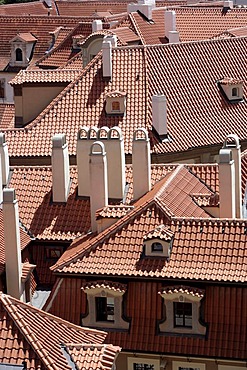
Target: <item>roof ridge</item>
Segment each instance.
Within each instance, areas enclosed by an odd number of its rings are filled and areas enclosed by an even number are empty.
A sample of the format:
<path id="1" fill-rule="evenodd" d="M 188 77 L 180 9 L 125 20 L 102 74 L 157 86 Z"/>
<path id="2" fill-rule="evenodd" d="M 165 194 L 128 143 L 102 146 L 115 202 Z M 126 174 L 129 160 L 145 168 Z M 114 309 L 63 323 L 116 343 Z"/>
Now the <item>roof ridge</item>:
<path id="1" fill-rule="evenodd" d="M 172 222 L 181 222 L 181 221 L 185 223 L 197 222 L 210 223 L 215 223 L 215 224 L 219 223 L 232 224 L 236 223 L 245 225 L 246 224 L 247 227 L 247 219 L 235 218 L 216 218 L 210 217 L 206 218 L 194 217 L 178 217 L 172 216 L 171 219 Z"/>
<path id="2" fill-rule="evenodd" d="M 26 340 L 27 340 L 34 351 L 38 355 L 40 359 L 48 369 L 51 368 L 57 369 L 59 370 L 56 365 L 54 366 L 53 367 L 54 363 L 48 360 L 49 356 L 46 350 L 41 346 L 40 345 L 35 335 L 29 327 L 28 323 L 23 318 L 19 313 L 17 308 L 11 300 L 12 299 L 16 300 L 14 298 L 9 296 L 2 293 L 0 293 L 0 299 L 2 302 L 8 314 L 12 319 L 15 324 L 24 336 Z M 26 305 L 22 302 L 18 301 L 19 305 L 20 304 Z M 14 306 L 15 308 L 15 312 L 13 312 L 12 306 Z M 23 323 L 25 325 L 20 325 L 19 323 Z"/>
<path id="3" fill-rule="evenodd" d="M 177 167 L 167 174 L 169 176 L 168 180 L 164 183 L 158 191 L 155 197 L 157 197 L 159 199 L 160 196 L 164 191 L 171 183 L 177 175 L 185 166 L 183 164 L 179 164 Z"/>

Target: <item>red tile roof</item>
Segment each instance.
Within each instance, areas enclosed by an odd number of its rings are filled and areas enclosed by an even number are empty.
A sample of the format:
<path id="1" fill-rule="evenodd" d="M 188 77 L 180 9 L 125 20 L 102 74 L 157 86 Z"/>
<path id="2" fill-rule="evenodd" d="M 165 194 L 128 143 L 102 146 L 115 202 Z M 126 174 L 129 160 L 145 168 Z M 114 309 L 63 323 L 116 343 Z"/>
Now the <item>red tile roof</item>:
<path id="1" fill-rule="evenodd" d="M 118 292 L 123 293 L 126 291 L 127 287 L 127 285 L 108 281 L 91 281 L 93 282 L 88 282 L 82 285 L 82 290 L 86 291 L 92 289 L 97 289 L 99 288 L 112 290 Z"/>
<path id="2" fill-rule="evenodd" d="M 203 219 L 173 219 L 170 224 L 170 228 L 174 235 L 170 260 L 142 257 L 143 247 L 143 236 L 150 230 L 162 223 L 167 223 L 167 216 L 160 210 L 159 205 L 154 202 L 137 209 L 101 234 L 89 240 L 76 240 L 57 263 L 52 267 L 53 271 L 69 274 L 79 274 L 113 276 L 117 277 L 124 276 L 149 277 L 196 280 L 238 282 L 246 282 L 247 276 L 247 255 L 245 245 L 247 241 L 247 221 L 235 220 Z"/>
<path id="3" fill-rule="evenodd" d="M 167 286 L 161 289 L 158 293 L 161 294 L 170 294 L 179 293 L 186 294 L 201 298 L 204 297 L 205 291 L 205 290 L 200 289 L 193 287 L 189 287 L 181 285 L 179 287 L 179 285 L 177 286 Z"/>
<path id="4" fill-rule="evenodd" d="M 112 82 L 103 81 L 101 73 L 102 62 L 100 54 L 84 69 L 79 77 L 72 83 L 31 123 L 26 128 L 6 132 L 10 155 L 14 157 L 19 156 L 47 156 L 51 154 L 51 137 L 58 132 L 64 132 L 68 140 L 70 153 L 75 155 L 77 133 L 82 121 L 88 126 L 120 126 L 125 140 L 125 153 L 131 153 L 133 132 L 138 127 L 145 127 L 149 132 L 153 152 L 157 154 L 164 153 L 179 152 L 193 148 L 222 143 L 230 131 L 236 133 L 242 140 L 246 139 L 245 120 L 247 113 L 247 106 L 245 102 L 234 104 L 227 101 L 222 95 L 216 82 L 224 76 L 244 79 L 244 97 L 246 89 L 246 64 L 245 55 L 241 51 L 246 49 L 247 38 L 228 39 L 147 47 L 118 48 L 113 50 L 112 58 L 113 68 L 113 75 Z M 161 143 L 152 131 L 151 97 L 158 91 L 164 92 L 167 99 L 167 120 L 168 132 L 173 138 L 172 142 Z M 126 111 L 125 116 L 107 116 L 104 109 L 105 99 L 105 94 L 114 90 L 127 92 Z M 235 59 L 235 64 L 229 64 L 229 59 Z M 39 146 L 35 137 L 40 137 Z M 190 61 L 193 54 L 193 63 Z"/>
<path id="5" fill-rule="evenodd" d="M 31 264 L 28 262 L 24 262 L 22 266 L 22 277 L 21 275 L 22 282 L 25 282 L 32 272 L 36 266 L 36 265 Z"/>
<path id="6" fill-rule="evenodd" d="M 3 213 L 1 209 L 0 211 L 0 274 L 2 274 L 4 272 L 5 268 L 5 251 L 4 236 L 3 217 Z M 21 226 L 20 229 L 20 234 L 21 248 L 22 250 L 26 248 L 29 243 L 30 243 L 31 239 L 29 235 L 27 233 Z"/>
<path id="7" fill-rule="evenodd" d="M 96 217 L 97 219 L 104 218 L 120 218 L 124 216 L 133 209 L 133 206 L 125 205 L 111 205 L 113 206 L 108 206 L 101 209 L 96 212 Z"/>
<path id="8" fill-rule="evenodd" d="M 10 82 L 11 85 L 17 85 L 25 83 L 36 83 L 43 82 L 41 83 L 63 82 L 69 82 L 74 81 L 74 80 L 77 76 L 79 73 L 79 71 L 71 70 L 67 70 L 69 69 L 64 70 L 60 69 L 61 70 L 23 70 L 18 73 Z"/>
<path id="9" fill-rule="evenodd" d="M 14 128 L 15 120 L 15 108 L 14 104 L 0 104 L 0 129 L 3 130 L 11 128 Z"/>
<path id="10" fill-rule="evenodd" d="M 66 358 L 62 354 L 61 347 L 61 343 L 96 344 L 101 344 L 104 340 L 106 336 L 105 332 L 80 327 L 17 300 L 0 292 L 0 336 L 1 340 L 0 353 L 0 358 L 4 363 L 21 365 L 24 360 L 27 362 L 27 369 L 36 369 L 40 367 L 46 369 L 71 369 Z"/>
<path id="11" fill-rule="evenodd" d="M 66 344 L 66 350 L 71 357 L 71 360 L 75 363 L 78 370 L 90 370 L 95 369 L 106 370 L 110 370 L 113 368 L 113 364 L 116 356 L 120 351 L 120 347 L 118 347 L 111 345 L 103 344 L 105 345 L 84 345 Z"/>
<path id="12" fill-rule="evenodd" d="M 49 11 L 51 16 L 52 15 L 57 15 L 56 10 L 56 8 L 53 3 L 52 8 L 48 8 L 43 1 L 34 1 L 32 2 L 22 3 L 6 4 L 2 4 L 0 7 L 0 15 L 7 16 L 26 16 L 33 15 L 31 16 L 43 15 L 47 16 Z"/>
<path id="13" fill-rule="evenodd" d="M 0 43 L 0 64 L 1 68 L 5 68 L 8 63 L 10 59 L 10 45 L 9 41 L 15 37 L 19 33 L 27 33 L 31 32 L 37 39 L 35 47 L 32 61 L 35 61 L 42 56 L 48 49 L 51 42 L 51 37 L 50 32 L 55 31 L 57 27 L 62 26 L 75 27 L 82 18 L 71 17 L 43 16 L 23 16 L 17 15 L 15 16 L 0 16 L 0 30 L 1 34 Z M 90 21 L 89 19 L 85 18 L 85 22 Z"/>
<path id="14" fill-rule="evenodd" d="M 56 5 L 57 9 L 60 16 L 74 16 L 79 14 L 83 14 L 85 16 L 92 16 L 96 13 L 102 13 L 100 12 L 114 14 L 123 13 L 127 11 L 127 7 L 128 1 L 120 0 L 122 1 L 72 1 L 66 2 L 68 1 L 63 1 L 57 0 Z"/>
<path id="15" fill-rule="evenodd" d="M 243 8 L 235 8 L 230 10 L 226 14 L 222 12 L 222 8 L 215 8 L 182 7 L 178 8 L 174 8 L 176 15 L 176 21 L 177 31 L 179 31 L 180 41 L 188 41 L 208 39 L 212 38 L 216 35 L 228 29 L 239 27 L 246 27 L 247 17 L 247 10 Z M 168 42 L 165 38 L 165 27 L 164 18 L 165 9 L 155 8 L 152 13 L 152 18 L 153 22 L 149 22 L 142 17 L 139 13 L 131 13 L 130 18 L 137 32 L 140 36 L 143 44 L 162 44 Z"/>

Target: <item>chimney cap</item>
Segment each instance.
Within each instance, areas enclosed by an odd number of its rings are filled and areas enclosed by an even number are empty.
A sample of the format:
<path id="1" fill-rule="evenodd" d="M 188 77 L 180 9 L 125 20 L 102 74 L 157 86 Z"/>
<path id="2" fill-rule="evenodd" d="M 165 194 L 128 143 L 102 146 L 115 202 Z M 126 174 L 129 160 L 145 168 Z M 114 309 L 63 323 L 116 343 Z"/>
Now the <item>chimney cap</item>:
<path id="1" fill-rule="evenodd" d="M 148 132 L 145 128 L 139 128 L 135 130 L 133 136 L 133 141 L 137 141 L 140 140 L 145 141 L 149 141 Z"/>
<path id="2" fill-rule="evenodd" d="M 230 164 L 232 160 L 232 153 L 231 149 L 227 149 L 223 148 L 225 149 L 221 149 L 219 153 L 219 163 L 221 164 L 226 163 Z"/>
<path id="3" fill-rule="evenodd" d="M 163 94 L 158 94 L 160 93 L 153 95 L 152 97 L 152 101 L 159 101 L 166 102 L 166 100 L 167 100 L 165 95 Z"/>
<path id="4" fill-rule="evenodd" d="M 66 135 L 64 134 L 55 134 L 52 139 L 53 147 L 54 148 L 62 148 L 66 143 Z"/>
<path id="5" fill-rule="evenodd" d="M 15 190 L 14 188 L 7 188 L 3 189 L 3 203 L 14 203 L 16 201 L 16 197 Z"/>
<path id="6" fill-rule="evenodd" d="M 239 137 L 235 134 L 228 134 L 223 144 L 223 149 L 232 148 L 238 148 L 236 149 L 240 148 Z"/>

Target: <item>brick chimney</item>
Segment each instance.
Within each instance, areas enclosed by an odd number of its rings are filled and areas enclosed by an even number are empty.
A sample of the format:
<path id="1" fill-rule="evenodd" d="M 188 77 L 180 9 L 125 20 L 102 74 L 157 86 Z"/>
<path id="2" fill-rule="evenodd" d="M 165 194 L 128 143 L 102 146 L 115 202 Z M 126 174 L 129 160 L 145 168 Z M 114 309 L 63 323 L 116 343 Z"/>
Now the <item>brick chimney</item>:
<path id="1" fill-rule="evenodd" d="M 90 128 L 84 126 L 78 131 L 77 142 L 77 160 L 78 182 L 78 196 L 90 197 L 90 188 L 89 167 L 89 157 L 90 149 L 93 143 L 97 140 L 97 136 L 98 128 L 94 127 Z"/>
<path id="2" fill-rule="evenodd" d="M 121 130 L 119 127 L 115 126 L 109 130 L 107 127 L 99 130 L 97 135 L 98 139 L 104 143 L 107 157 L 108 186 L 108 194 L 109 198 L 114 199 L 123 199 L 124 195 L 126 181 L 125 178 L 125 161 L 124 142 Z M 107 130 L 107 136 L 101 136 L 102 129 Z"/>
<path id="3" fill-rule="evenodd" d="M 52 139 L 52 188 L 53 202 L 66 202 L 68 197 L 69 191 L 70 181 L 69 166 L 69 162 L 68 145 L 66 142 L 66 138 L 65 134 L 55 134 Z"/>
<path id="4" fill-rule="evenodd" d="M 135 200 L 142 196 L 147 192 L 151 190 L 151 167 L 150 148 L 150 144 L 147 131 L 142 128 L 138 128 L 134 133 L 132 147 L 132 158 L 133 180 L 133 196 L 134 200 Z"/>
<path id="5" fill-rule="evenodd" d="M 3 185 L 7 185 L 9 174 L 9 161 L 8 148 L 4 133 L 0 133 L 0 152 L 1 160 L 2 178 L 2 183 Z"/>
<path id="6" fill-rule="evenodd" d="M 236 200 L 235 179 L 235 168 L 234 161 L 232 158 L 232 153 L 231 149 L 224 149 L 226 148 L 220 150 L 219 155 L 219 188 L 220 210 L 220 218 L 236 218 Z"/>
<path id="7" fill-rule="evenodd" d="M 4 232 L 5 256 L 6 266 L 7 293 L 16 298 L 23 300 L 23 289 L 21 279 L 22 273 L 21 250 L 20 239 L 19 220 L 18 203 L 15 196 L 15 190 L 13 189 L 7 188 L 3 190 L 3 210 Z"/>
<path id="8" fill-rule="evenodd" d="M 176 31 L 176 12 L 172 10 L 166 10 L 165 13 L 165 36 L 170 42 L 169 36 L 169 32 L 172 31 Z"/>
<path id="9" fill-rule="evenodd" d="M 108 205 L 108 195 L 107 172 L 107 162 L 105 148 L 103 142 L 97 141 L 92 144 L 90 151 L 89 167 L 90 173 L 89 171 L 90 181 L 90 198 L 91 220 L 91 228 L 93 232 L 97 231 L 96 212 L 99 209 L 104 207 Z"/>
<path id="10" fill-rule="evenodd" d="M 235 172 L 235 198 L 236 202 L 235 206 L 236 210 L 236 216 L 237 218 L 241 218 L 243 217 L 242 212 L 242 201 L 241 180 L 241 145 L 240 145 L 238 136 L 233 134 L 229 134 L 231 135 L 228 135 L 223 145 L 224 150 L 225 149 L 230 149 L 232 153 L 232 159 L 234 160 Z"/>

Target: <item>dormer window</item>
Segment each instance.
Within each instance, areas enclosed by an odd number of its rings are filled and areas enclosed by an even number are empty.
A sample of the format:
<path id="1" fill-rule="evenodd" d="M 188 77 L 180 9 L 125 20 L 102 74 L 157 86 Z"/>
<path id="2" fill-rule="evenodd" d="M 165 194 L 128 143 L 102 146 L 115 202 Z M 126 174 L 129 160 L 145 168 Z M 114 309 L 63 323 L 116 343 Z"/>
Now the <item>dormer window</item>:
<path id="1" fill-rule="evenodd" d="M 229 101 L 234 102 L 239 101 L 243 99 L 243 81 L 238 79 L 230 78 L 226 77 L 224 78 L 218 82 L 218 84 L 223 94 Z"/>
<path id="2" fill-rule="evenodd" d="M 22 62 L 23 60 L 23 54 L 21 49 L 19 48 L 17 48 L 16 51 L 16 61 L 18 62 Z"/>
<path id="3" fill-rule="evenodd" d="M 105 110 L 107 115 L 124 115 L 126 110 L 126 93 L 118 91 L 114 91 L 107 94 L 106 95 L 106 101 Z"/>
<path id="4" fill-rule="evenodd" d="M 150 257 L 167 257 L 167 259 L 170 255 L 172 244 L 173 237 L 173 233 L 171 231 L 167 226 L 161 225 L 156 228 L 150 231 L 148 234 L 144 235 L 144 241 L 143 239 L 144 246 L 144 250 L 145 256 Z"/>

